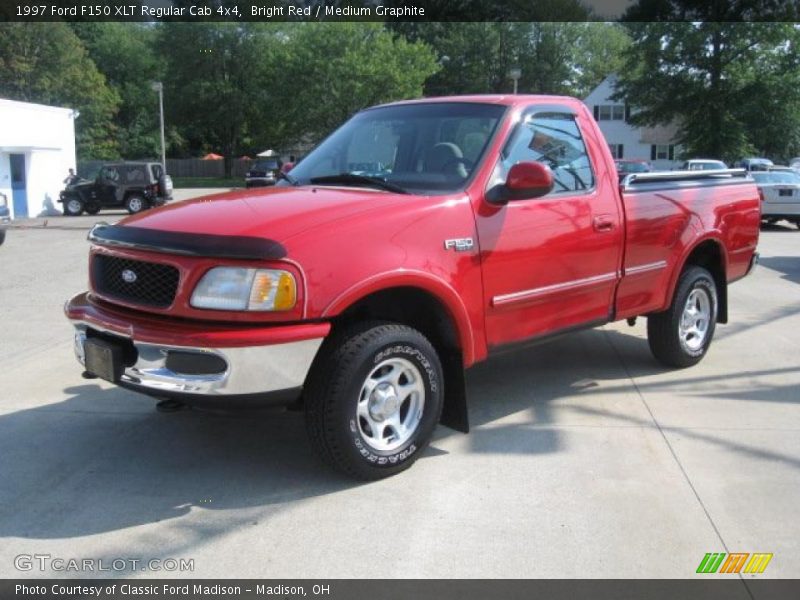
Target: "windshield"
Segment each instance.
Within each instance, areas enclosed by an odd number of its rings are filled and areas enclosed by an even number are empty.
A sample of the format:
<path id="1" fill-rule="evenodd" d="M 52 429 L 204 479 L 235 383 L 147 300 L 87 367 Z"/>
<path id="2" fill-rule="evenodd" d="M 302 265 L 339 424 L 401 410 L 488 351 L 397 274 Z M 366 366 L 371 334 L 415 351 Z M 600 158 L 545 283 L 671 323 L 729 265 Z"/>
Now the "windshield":
<path id="1" fill-rule="evenodd" d="M 617 168 L 618 172 L 623 173 L 642 173 L 649 172 L 649 168 L 646 164 L 642 163 L 621 163 L 617 162 Z"/>
<path id="2" fill-rule="evenodd" d="M 720 161 L 705 161 L 701 162 L 692 162 L 688 163 L 688 170 L 710 170 L 727 169 L 726 165 Z"/>
<path id="3" fill-rule="evenodd" d="M 325 185 L 348 185 L 369 186 L 372 179 L 406 191 L 441 193 L 462 189 L 479 163 L 505 109 L 502 105 L 470 103 L 421 103 L 370 109 L 356 115 L 336 131 L 299 163 L 289 174 L 298 186 L 318 182 Z M 278 185 L 291 185 L 286 180 Z M 390 187 L 375 185 L 386 190 Z"/>
<path id="4" fill-rule="evenodd" d="M 260 171 L 275 170 L 280 168 L 279 162 L 276 160 L 270 160 L 268 161 L 259 161 L 253 164 L 249 169 L 255 171 Z"/>
<path id="5" fill-rule="evenodd" d="M 800 174 L 789 171 L 782 171 L 780 172 L 756 172 L 752 173 L 753 179 L 758 183 L 781 184 L 800 184 Z"/>

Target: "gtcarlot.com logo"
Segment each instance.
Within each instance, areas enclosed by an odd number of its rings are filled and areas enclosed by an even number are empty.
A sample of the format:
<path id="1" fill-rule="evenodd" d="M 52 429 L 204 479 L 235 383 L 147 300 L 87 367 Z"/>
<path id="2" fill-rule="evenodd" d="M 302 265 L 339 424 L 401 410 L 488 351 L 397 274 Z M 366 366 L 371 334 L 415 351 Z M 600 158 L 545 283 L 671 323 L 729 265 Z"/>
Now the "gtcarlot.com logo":
<path id="1" fill-rule="evenodd" d="M 19 554 L 14 559 L 14 567 L 20 571 L 49 571 L 78 573 L 105 572 L 165 571 L 170 572 L 194 572 L 194 559 L 178 558 L 152 558 L 146 559 L 138 557 L 92 558 L 66 558 L 54 556 L 50 554 Z"/>
<path id="2" fill-rule="evenodd" d="M 741 573 L 758 574 L 763 573 L 773 557 L 773 553 L 732 553 L 728 554 L 724 553 L 706 553 L 704 557 L 697 568 L 696 572 L 705 574 L 714 573 L 718 573 L 736 574 Z"/>

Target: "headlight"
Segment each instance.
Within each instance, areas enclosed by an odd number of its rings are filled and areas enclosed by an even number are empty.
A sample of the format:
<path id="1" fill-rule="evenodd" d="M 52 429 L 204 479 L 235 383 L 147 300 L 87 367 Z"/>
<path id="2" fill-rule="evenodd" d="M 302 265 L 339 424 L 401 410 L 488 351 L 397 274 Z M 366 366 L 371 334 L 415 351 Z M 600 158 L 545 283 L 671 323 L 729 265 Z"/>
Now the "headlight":
<path id="1" fill-rule="evenodd" d="M 224 310 L 281 311 L 290 310 L 295 306 L 297 294 L 295 278 L 291 273 L 281 270 L 232 267 L 216 267 L 208 271 L 196 286 L 191 299 L 191 305 L 196 308 Z"/>

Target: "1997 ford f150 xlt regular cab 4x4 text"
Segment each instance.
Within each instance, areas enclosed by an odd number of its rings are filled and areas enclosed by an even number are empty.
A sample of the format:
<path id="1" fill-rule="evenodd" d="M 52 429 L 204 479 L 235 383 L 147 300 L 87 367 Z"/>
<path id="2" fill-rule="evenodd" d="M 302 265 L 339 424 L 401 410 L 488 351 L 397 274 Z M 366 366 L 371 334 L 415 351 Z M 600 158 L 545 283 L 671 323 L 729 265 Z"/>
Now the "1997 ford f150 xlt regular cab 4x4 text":
<path id="1" fill-rule="evenodd" d="M 467 430 L 464 370 L 495 351 L 575 329 L 647 315 L 649 344 L 655 357 L 667 365 L 685 368 L 698 362 L 708 350 L 717 323 L 727 322 L 727 284 L 746 275 L 756 263 L 760 215 L 758 189 L 742 170 L 634 174 L 619 182 L 608 147 L 586 106 L 572 98 L 546 96 L 468 96 L 400 102 L 362 111 L 333 133 L 272 188 L 232 192 L 174 204 L 94 228 L 90 234 L 90 290 L 71 299 L 64 310 L 75 327 L 75 351 L 89 376 L 96 375 L 154 397 L 226 406 L 245 400 L 302 405 L 313 446 L 328 463 L 353 476 L 375 480 L 409 467 L 429 441 L 438 422 Z"/>

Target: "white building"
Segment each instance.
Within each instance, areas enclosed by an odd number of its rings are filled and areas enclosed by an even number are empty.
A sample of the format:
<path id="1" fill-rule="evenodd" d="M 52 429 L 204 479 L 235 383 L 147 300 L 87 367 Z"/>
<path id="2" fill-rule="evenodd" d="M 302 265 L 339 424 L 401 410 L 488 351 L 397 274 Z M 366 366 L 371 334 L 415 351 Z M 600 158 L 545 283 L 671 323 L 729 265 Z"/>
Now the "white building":
<path id="1" fill-rule="evenodd" d="M 655 170 L 670 170 L 681 163 L 677 159 L 679 148 L 675 140 L 677 133 L 677 127 L 673 125 L 657 127 L 636 127 L 627 122 L 630 117 L 630 107 L 622 102 L 610 100 L 614 93 L 615 75 L 610 75 L 585 98 L 584 102 L 593 113 L 608 143 L 615 158 L 648 161 Z"/>
<path id="2" fill-rule="evenodd" d="M 61 213 L 61 207 L 58 203 L 59 192 L 64 188 L 63 181 L 68 173 L 68 168 L 76 168 L 74 121 L 78 112 L 71 109 L 0 99 L 0 192 L 7 197 L 12 218 L 34 217 Z"/>

